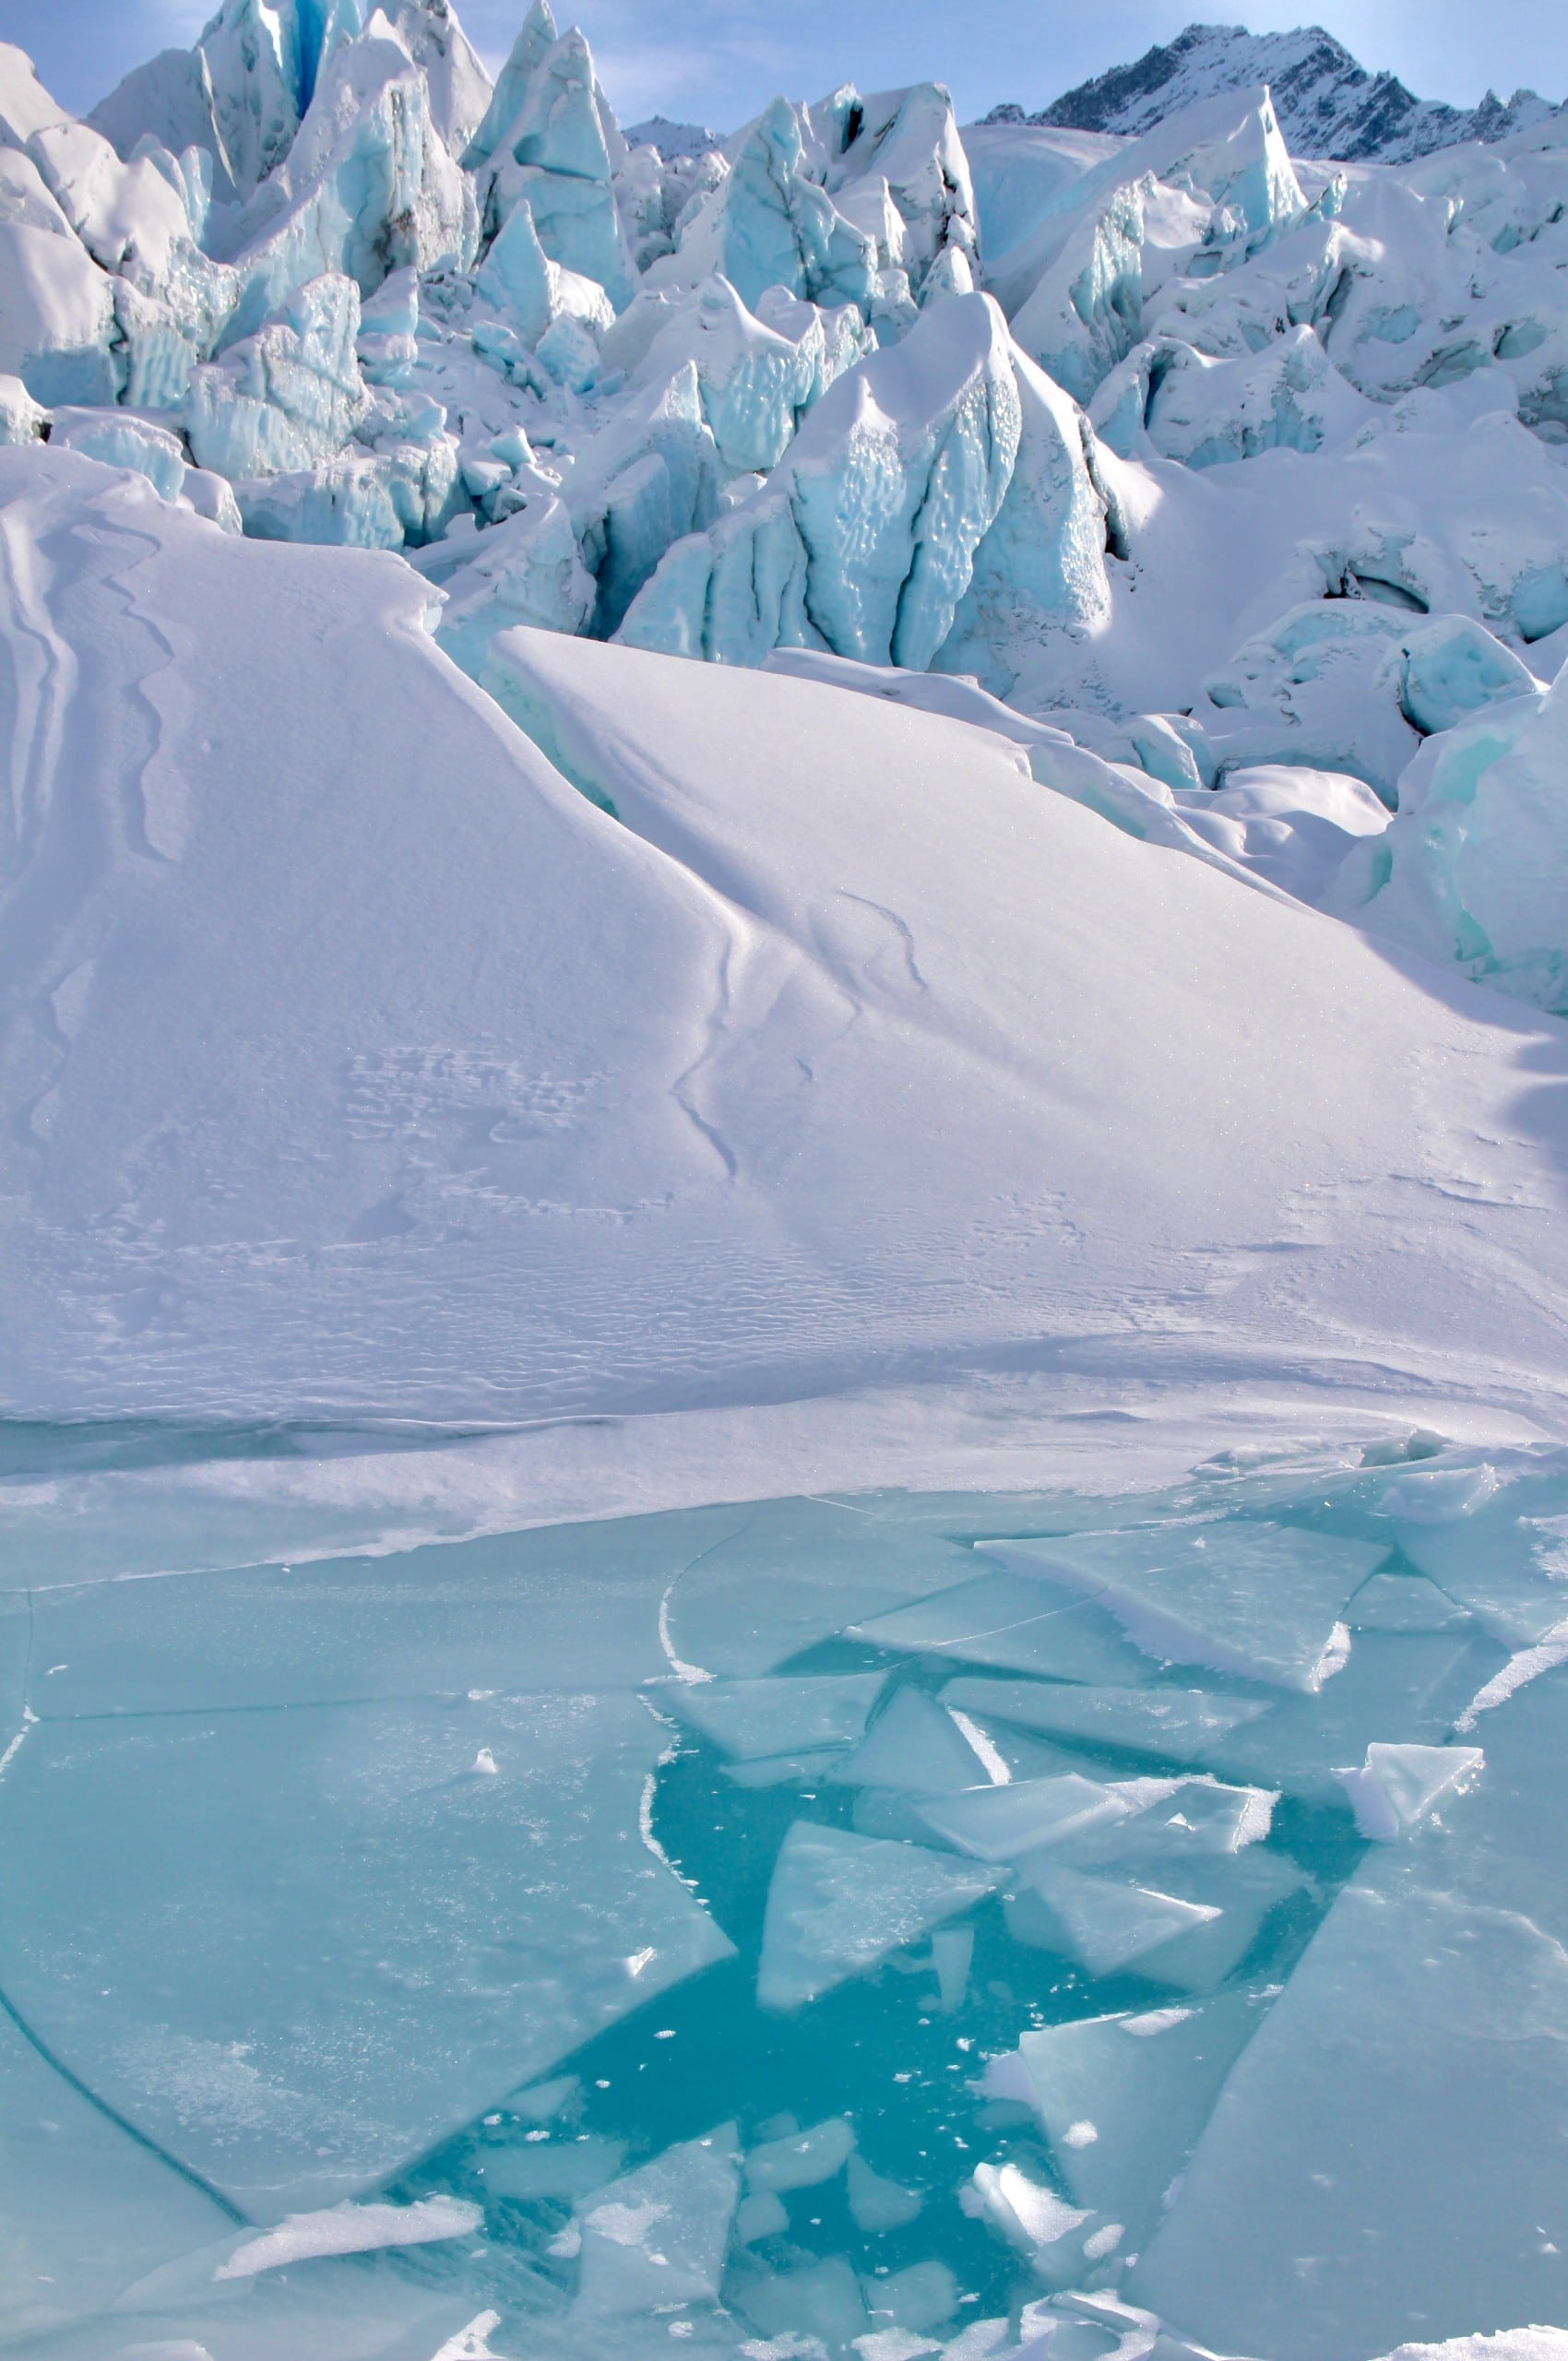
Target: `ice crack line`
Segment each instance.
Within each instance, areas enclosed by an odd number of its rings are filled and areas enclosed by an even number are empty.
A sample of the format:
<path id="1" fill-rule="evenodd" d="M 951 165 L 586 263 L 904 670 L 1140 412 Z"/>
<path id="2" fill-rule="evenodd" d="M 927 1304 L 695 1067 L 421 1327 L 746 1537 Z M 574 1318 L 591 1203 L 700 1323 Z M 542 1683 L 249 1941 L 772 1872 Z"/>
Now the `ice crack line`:
<path id="1" fill-rule="evenodd" d="M 681 1656 L 674 1643 L 671 1619 L 671 1606 L 678 1584 L 701 1563 L 749 1529 L 754 1519 L 748 1515 L 741 1524 L 698 1553 L 672 1576 L 662 1596 L 659 1612 L 659 1633 L 662 1649 L 676 1681 L 687 1686 L 707 1683 L 716 1678 L 714 1672 L 690 1663 Z"/>
<path id="2" fill-rule="evenodd" d="M 24 1655 L 21 1697 L 21 1726 L 0 1755 L 0 1781 L 3 1779 L 38 1718 L 30 1704 L 32 1669 L 36 1635 L 36 1624 L 34 1595 L 30 1587 L 25 1592 L 28 1626 L 27 1643 Z"/>
<path id="3" fill-rule="evenodd" d="M 244 2226 L 248 2219 L 227 2197 L 137 2126 L 73 2071 L 40 2035 L 4 1989 L 0 1987 L 0 2010 L 49 2070 L 137 2144 L 210 2201 L 230 2222 Z M 29 1629 L 23 1675 L 23 1724 L 0 1758 L 0 1780 L 4 1776 L 31 1730 L 40 1725 L 30 1701 L 36 1640 L 35 1598 L 30 1587 L 26 1594 Z"/>
<path id="4" fill-rule="evenodd" d="M 52 2049 L 4 1990 L 0 1987 L 0 2010 L 43 2063 L 100 2115 L 212 2203 L 231 2225 L 248 2226 L 250 2219 L 227 2196 L 134 2123 L 84 2081 Z"/>

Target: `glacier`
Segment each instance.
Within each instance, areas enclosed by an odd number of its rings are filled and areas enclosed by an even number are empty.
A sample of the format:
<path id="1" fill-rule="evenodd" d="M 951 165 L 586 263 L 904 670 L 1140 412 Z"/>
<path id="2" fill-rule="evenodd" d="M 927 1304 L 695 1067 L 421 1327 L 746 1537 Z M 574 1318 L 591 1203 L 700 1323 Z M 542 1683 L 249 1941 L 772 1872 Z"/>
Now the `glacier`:
<path id="1" fill-rule="evenodd" d="M 191 47 L 163 50 L 78 120 L 0 45 L 0 2351 L 84 2361 L 1564 2361 L 1568 1872 L 1558 1799 L 1568 1716 L 1568 113 L 1529 90 L 1459 112 L 1368 74 L 1326 34 L 1198 26 L 1043 108 L 961 125 L 944 84 L 775 93 L 732 130 L 616 118 L 618 59 L 535 0 L 488 65 L 445 0 L 225 0 Z"/>

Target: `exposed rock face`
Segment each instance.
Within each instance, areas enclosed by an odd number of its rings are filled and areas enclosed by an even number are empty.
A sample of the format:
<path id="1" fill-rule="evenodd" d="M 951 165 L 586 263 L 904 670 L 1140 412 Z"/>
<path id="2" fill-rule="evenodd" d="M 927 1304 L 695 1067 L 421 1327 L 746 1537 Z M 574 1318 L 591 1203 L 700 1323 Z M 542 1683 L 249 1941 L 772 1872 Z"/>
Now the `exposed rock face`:
<path id="1" fill-rule="evenodd" d="M 1019 121 L 1102 132 L 1140 135 L 1180 110 L 1215 93 L 1265 82 L 1270 86 L 1281 129 L 1292 152 L 1348 161 L 1406 161 L 1470 139 L 1493 141 L 1558 111 L 1532 91 L 1519 90 L 1505 103 L 1490 91 L 1476 109 L 1465 110 L 1418 99 L 1391 73 L 1372 74 L 1336 39 L 1316 25 L 1284 33 L 1252 35 L 1243 27 L 1192 24 L 1168 44 L 1153 46 L 1139 59 L 1079 85 L 1034 115 L 1014 105 L 996 109 L 989 121 Z"/>

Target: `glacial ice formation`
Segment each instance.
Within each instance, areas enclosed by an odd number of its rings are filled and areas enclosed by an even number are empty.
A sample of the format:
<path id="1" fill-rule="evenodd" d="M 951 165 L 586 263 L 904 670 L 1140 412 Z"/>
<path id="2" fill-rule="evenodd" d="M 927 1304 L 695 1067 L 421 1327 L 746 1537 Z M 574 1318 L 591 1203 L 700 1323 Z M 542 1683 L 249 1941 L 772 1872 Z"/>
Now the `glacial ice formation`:
<path id="1" fill-rule="evenodd" d="M 304 466 L 338 454 L 369 405 L 355 350 L 361 318 L 357 289 L 343 274 L 323 274 L 300 287 L 264 328 L 229 346 L 220 361 L 205 364 L 192 378 L 184 424 L 196 464 L 234 481 Z"/>
<path id="2" fill-rule="evenodd" d="M 620 628 L 626 644 L 723 662 L 755 663 L 778 647 L 822 647 L 852 659 L 923 670 L 941 654 L 974 575 L 976 552 L 1001 516 L 1024 449 L 1025 413 L 1000 314 L 989 299 L 970 294 L 924 316 L 896 350 L 862 362 L 825 396 L 765 486 L 711 528 L 704 541 L 673 546 Z M 1040 552 L 1013 591 L 1027 600 L 1040 576 L 1061 571 L 1045 593 L 1063 608 L 1092 587 L 1098 551 L 1083 565 L 1084 518 L 1094 510 L 1080 452 L 1065 454 L 1049 396 L 1030 387 L 1034 449 L 1026 460 L 1029 487 L 1012 529 L 1019 542 L 1046 517 Z"/>
<path id="3" fill-rule="evenodd" d="M 597 282 L 616 310 L 630 300 L 636 276 L 612 184 L 627 158 L 626 145 L 598 83 L 587 41 L 576 27 L 558 38 L 547 0 L 534 0 L 484 117 L 460 160 L 473 176 L 483 234 L 493 241 L 519 204 L 528 204 L 544 250 L 558 265 Z"/>

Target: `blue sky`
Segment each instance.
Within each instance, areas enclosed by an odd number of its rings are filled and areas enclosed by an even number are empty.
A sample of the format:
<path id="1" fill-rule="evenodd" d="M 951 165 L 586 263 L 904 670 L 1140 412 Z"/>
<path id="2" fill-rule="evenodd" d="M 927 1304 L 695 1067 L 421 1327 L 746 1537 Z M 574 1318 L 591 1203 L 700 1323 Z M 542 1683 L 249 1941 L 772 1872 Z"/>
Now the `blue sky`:
<path id="1" fill-rule="evenodd" d="M 627 122 L 657 110 L 731 128 L 780 89 L 810 98 L 849 78 L 865 90 L 929 77 L 947 82 L 966 120 L 1005 98 L 1038 106 L 1078 80 L 1169 38 L 1195 14 L 1244 19 L 1254 30 L 1286 29 L 1307 18 L 1325 24 L 1369 65 L 1395 69 L 1419 95 L 1471 104 L 1490 84 L 1504 94 L 1526 82 L 1555 100 L 1568 94 L 1568 6 L 1555 0 L 1258 0 L 1240 9 L 1195 0 L 557 0 L 558 14 L 581 21 L 594 45 L 610 99 Z M 194 40 L 216 0 L 0 0 L 0 37 L 27 48 L 62 102 L 84 112 L 131 65 L 159 48 Z M 493 63 L 508 46 L 527 0 L 457 0 L 470 37 Z"/>

